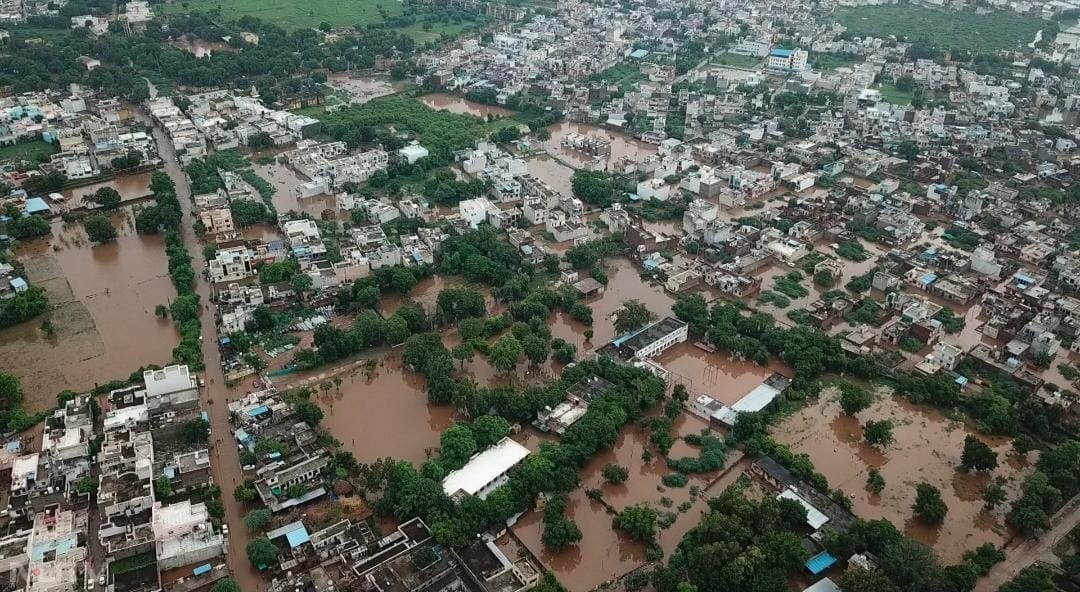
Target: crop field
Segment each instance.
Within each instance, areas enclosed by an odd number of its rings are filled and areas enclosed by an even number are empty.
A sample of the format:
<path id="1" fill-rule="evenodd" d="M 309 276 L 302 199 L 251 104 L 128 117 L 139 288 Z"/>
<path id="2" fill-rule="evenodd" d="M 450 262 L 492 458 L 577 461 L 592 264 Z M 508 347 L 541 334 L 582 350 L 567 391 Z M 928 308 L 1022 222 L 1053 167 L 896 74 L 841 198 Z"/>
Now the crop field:
<path id="1" fill-rule="evenodd" d="M 851 34 L 861 37 L 869 36 L 886 38 L 892 35 L 912 41 L 925 41 L 935 46 L 981 52 L 991 52 L 1003 49 L 1016 49 L 1033 41 L 1038 30 L 1048 27 L 1048 23 L 1040 19 L 1004 13 L 994 13 L 981 15 L 968 12 L 948 12 L 904 4 L 883 6 L 868 6 L 838 10 L 836 14 L 838 20 Z"/>
<path id="2" fill-rule="evenodd" d="M 300 28 L 314 28 L 324 21 L 336 26 L 363 25 L 384 20 L 378 9 L 383 8 L 389 17 L 403 12 L 401 3 L 394 0 L 309 0 L 302 2 L 291 0 L 229 0 L 225 2 L 218 0 L 185 0 L 184 2 L 167 4 L 167 12 L 175 13 L 190 12 L 206 12 L 219 8 L 224 19 L 231 20 L 245 16 L 253 16 L 290 30 Z"/>

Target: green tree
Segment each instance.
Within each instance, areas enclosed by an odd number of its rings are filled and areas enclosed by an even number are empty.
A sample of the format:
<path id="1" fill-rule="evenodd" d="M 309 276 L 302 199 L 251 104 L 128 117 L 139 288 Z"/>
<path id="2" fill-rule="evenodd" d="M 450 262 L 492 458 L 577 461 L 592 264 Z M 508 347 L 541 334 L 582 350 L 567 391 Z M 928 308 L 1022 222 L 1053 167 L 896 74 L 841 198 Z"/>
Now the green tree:
<path id="1" fill-rule="evenodd" d="M 265 528 L 272 521 L 272 513 L 266 509 L 256 509 L 248 512 L 244 519 L 245 528 L 250 531 L 259 531 Z"/>
<path id="2" fill-rule="evenodd" d="M 870 571 L 857 568 L 850 568 L 840 577 L 838 584 L 842 592 L 900 592 L 899 588 L 881 571 Z"/>
<path id="3" fill-rule="evenodd" d="M 249 503 L 255 501 L 259 496 L 254 484 L 249 481 L 246 481 L 242 484 L 237 486 L 234 490 L 233 496 L 236 501 L 243 504 Z"/>
<path id="4" fill-rule="evenodd" d="M 83 225 L 89 239 L 93 242 L 100 244 L 114 240 L 117 236 L 117 232 L 110 219 L 106 216 L 102 214 L 98 214 L 87 217 L 83 221 Z"/>
<path id="5" fill-rule="evenodd" d="M 620 484 L 626 482 L 629 477 L 629 471 L 627 468 L 617 464 L 606 464 L 602 469 L 602 475 L 607 482 L 614 484 Z"/>
<path id="6" fill-rule="evenodd" d="M 874 398 L 872 393 L 868 390 L 850 383 L 844 383 L 840 385 L 840 404 L 844 413 L 848 415 L 854 415 L 868 408 L 873 402 Z"/>
<path id="7" fill-rule="evenodd" d="M 998 477 L 986 485 L 982 492 L 982 499 L 986 508 L 991 510 L 1006 501 L 1007 497 L 1007 493 L 1004 487 L 1004 478 Z"/>
<path id="8" fill-rule="evenodd" d="M 510 434 L 511 430 L 510 423 L 505 419 L 501 417 L 492 415 L 484 415 L 473 421 L 470 427 L 477 445 L 478 449 L 485 449 L 497 443 Z"/>
<path id="9" fill-rule="evenodd" d="M 511 334 L 506 334 L 491 348 L 489 359 L 493 366 L 501 372 L 507 373 L 513 370 L 516 366 L 523 352 L 523 348 L 521 342 Z"/>
<path id="10" fill-rule="evenodd" d="M 916 498 L 913 508 L 915 515 L 923 521 L 929 524 L 941 524 L 944 520 L 948 512 L 948 507 L 942 499 L 939 489 L 927 483 L 923 482 L 916 485 Z"/>
<path id="11" fill-rule="evenodd" d="M 277 563 L 277 548 L 270 540 L 264 537 L 260 537 L 252 540 L 246 546 L 246 553 L 248 558 L 252 565 L 259 569 L 263 569 Z"/>
<path id="12" fill-rule="evenodd" d="M 892 428 L 893 428 L 891 420 L 883 420 L 879 421 L 871 420 L 866 422 L 863 428 L 863 433 L 865 441 L 872 445 L 884 447 L 888 447 L 893 441 Z"/>
<path id="13" fill-rule="evenodd" d="M 207 420 L 200 418 L 196 418 L 185 423 L 182 427 L 182 431 L 185 442 L 190 445 L 195 445 L 204 444 L 209 441 L 210 429 L 210 425 Z"/>
<path id="14" fill-rule="evenodd" d="M 868 473 L 867 482 L 867 488 L 875 494 L 880 494 L 884 489 L 886 485 L 885 479 L 877 469 L 870 469 Z"/>
<path id="15" fill-rule="evenodd" d="M 158 500 L 168 499 L 173 495 L 173 491 L 170 480 L 167 477 L 163 476 L 154 480 L 153 485 L 155 499 Z"/>
<path id="16" fill-rule="evenodd" d="M 234 580 L 227 578 L 217 582 L 211 589 L 210 592 L 241 592 L 239 585 Z"/>
<path id="17" fill-rule="evenodd" d="M 961 467 L 965 470 L 985 471 L 995 469 L 998 465 L 997 454 L 986 444 L 973 435 L 969 435 L 965 437 L 961 460 Z"/>
<path id="18" fill-rule="evenodd" d="M 654 313 L 650 312 L 644 304 L 637 300 L 628 300 L 623 303 L 622 307 L 615 311 L 615 329 L 618 334 L 625 334 L 640 328 L 644 326 L 656 318 Z"/>
<path id="19" fill-rule="evenodd" d="M 451 354 L 454 359 L 458 360 L 462 368 L 466 362 L 472 362 L 474 355 L 474 349 L 470 341 L 464 341 L 451 349 Z"/>
<path id="20" fill-rule="evenodd" d="M 122 198 L 118 191 L 111 187 L 102 187 L 95 192 L 83 199 L 96 204 L 105 210 L 113 210 L 120 206 Z"/>
<path id="21" fill-rule="evenodd" d="M 576 523 L 564 517 L 550 522 L 545 521 L 542 537 L 542 542 L 545 547 L 557 553 L 579 542 L 582 538 L 582 534 Z"/>
<path id="22" fill-rule="evenodd" d="M 521 342 L 526 357 L 533 366 L 540 366 L 545 362 L 550 354 L 550 349 L 549 342 L 540 336 L 535 334 L 529 334 Z"/>
<path id="23" fill-rule="evenodd" d="M 1052 574 L 1048 569 L 1040 566 L 1031 566 L 1023 569 L 1009 582 L 1000 587 L 998 592 L 1059 592 L 1059 589 L 1053 581 Z"/>
<path id="24" fill-rule="evenodd" d="M 440 442 L 442 457 L 451 464 L 462 465 L 474 454 L 480 449 L 473 431 L 463 424 L 455 424 L 443 432 L 440 437 Z"/>
<path id="25" fill-rule="evenodd" d="M 656 531 L 657 515 L 655 511 L 647 506 L 639 505 L 625 508 L 614 518 L 614 526 L 625 531 L 633 537 L 645 543 L 651 543 L 655 541 Z"/>

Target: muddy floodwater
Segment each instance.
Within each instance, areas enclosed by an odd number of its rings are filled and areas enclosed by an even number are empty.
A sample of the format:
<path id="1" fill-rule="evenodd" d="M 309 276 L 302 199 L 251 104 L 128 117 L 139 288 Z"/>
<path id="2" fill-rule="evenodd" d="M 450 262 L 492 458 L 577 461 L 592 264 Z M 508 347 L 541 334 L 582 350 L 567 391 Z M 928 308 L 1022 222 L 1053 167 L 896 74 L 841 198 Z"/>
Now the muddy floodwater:
<path id="1" fill-rule="evenodd" d="M 151 195 L 149 188 L 151 173 L 145 172 L 132 175 L 119 176 L 112 180 L 83 186 L 63 191 L 62 194 L 65 198 L 67 207 L 76 208 L 83 205 L 84 198 L 93 194 L 98 190 L 104 187 L 111 187 L 119 193 L 123 202 L 139 199 Z"/>
<path id="2" fill-rule="evenodd" d="M 561 122 L 550 127 L 551 139 L 544 143 L 547 152 L 569 165 L 578 168 L 590 166 L 597 158 L 602 168 L 607 169 L 624 157 L 640 162 L 650 156 L 657 154 L 657 147 L 630 137 L 619 131 L 588 124 Z M 610 152 L 605 155 L 595 156 L 562 144 L 563 139 L 572 133 L 604 139 L 610 142 Z"/>
<path id="3" fill-rule="evenodd" d="M 868 519 L 886 518 L 907 534 L 933 547 L 944 563 L 958 562 L 965 551 L 987 542 L 1000 546 L 1008 536 L 1003 517 L 1005 510 L 985 511 L 981 499 L 982 488 L 998 475 L 1009 479 L 1010 498 L 1014 495 L 1025 472 L 1026 463 L 1011 453 L 1011 441 L 1006 438 L 991 438 L 975 434 L 998 453 L 999 467 L 991 473 L 968 474 L 958 469 L 964 438 L 972 432 L 964 424 L 950 420 L 935 410 L 911 404 L 880 389 L 872 407 L 853 417 L 842 414 L 835 389 L 826 389 L 818 400 L 776 427 L 772 436 L 797 451 L 808 454 L 818 470 L 827 477 L 831 487 L 841 489 L 852 498 L 855 515 Z M 938 527 L 929 526 L 911 518 L 916 484 L 925 481 L 938 488 L 949 510 L 944 523 Z M 892 420 L 894 441 L 885 451 L 862 443 L 862 426 L 867 420 Z M 866 490 L 867 471 L 879 469 L 887 484 L 880 497 Z"/>
<path id="4" fill-rule="evenodd" d="M 691 476 L 687 487 L 667 488 L 661 482 L 662 477 L 671 472 L 658 454 L 648 464 L 642 460 L 642 453 L 648 445 L 648 435 L 635 425 L 628 425 L 623 430 L 614 448 L 597 455 L 582 471 L 582 486 L 570 494 L 567 515 L 577 523 L 584 536 L 580 543 L 559 553 L 549 552 L 542 544 L 543 512 L 528 511 L 513 529 L 514 534 L 559 580 L 571 592 L 584 592 L 631 571 L 645 562 L 645 546 L 612 527 L 613 516 L 601 502 L 589 499 L 585 494 L 586 489 L 597 488 L 603 490 L 603 499 L 618 511 L 632 505 L 647 504 L 661 513 L 673 512 L 677 518 L 670 528 L 659 531 L 659 542 L 669 556 L 687 532 L 699 522 L 705 503 L 706 491 L 717 492 L 734 480 L 742 469 L 738 463 L 715 473 Z M 603 466 L 610 463 L 620 464 L 630 470 L 630 479 L 622 485 L 606 484 L 601 474 Z M 706 429 L 705 421 L 684 413 L 675 422 L 673 432 L 680 437 Z M 672 450 L 672 456 L 697 455 L 698 451 L 680 440 Z M 690 486 L 696 486 L 700 492 L 697 498 L 691 495 Z"/>
<path id="5" fill-rule="evenodd" d="M 616 257 L 605 260 L 604 266 L 609 282 L 604 293 L 584 300 L 592 309 L 594 337 L 590 343 L 585 342 L 584 331 L 590 328 L 574 320 L 564 312 L 555 312 L 549 323 L 554 337 L 559 337 L 577 346 L 579 352 L 599 348 L 614 339 L 615 334 L 612 316 L 626 300 L 635 299 L 641 302 L 659 318 L 671 315 L 671 308 L 676 300 L 672 295 L 664 291 L 663 287 L 642 279 L 639 271 L 635 264 L 625 257 Z"/>
<path id="6" fill-rule="evenodd" d="M 706 394 L 727 405 L 732 405 L 763 382 L 774 370 L 750 362 L 731 358 L 726 352 L 711 353 L 698 348 L 689 341 L 673 346 L 654 360 L 671 372 L 671 380 L 685 385 L 692 395 Z M 791 371 L 778 366 L 776 370 L 791 377 Z"/>
<path id="7" fill-rule="evenodd" d="M 418 465 L 426 459 L 431 451 L 438 451 L 440 433 L 454 424 L 455 412 L 452 406 L 437 406 L 429 404 L 424 390 L 425 378 L 421 375 L 403 370 L 401 347 L 389 353 L 377 356 L 374 368 L 359 367 L 341 375 L 342 383 L 339 388 L 324 393 L 319 390 L 318 400 L 325 412 L 323 426 L 362 462 L 371 462 L 380 458 L 391 458 L 410 461 Z"/>
<path id="8" fill-rule="evenodd" d="M 527 160 L 529 174 L 546 183 L 561 194 L 569 196 L 573 194 L 571 181 L 574 171 L 571 167 L 561 163 L 548 155 L 540 155 Z"/>
<path id="9" fill-rule="evenodd" d="M 15 254 L 25 266 L 30 284 L 45 287 L 53 309 L 47 315 L 0 332 L 0 369 L 18 375 L 22 380 L 28 408 L 34 411 L 54 406 L 56 394 L 65 389 L 83 391 L 110 380 L 125 378 L 142 365 L 168 363 L 179 336 L 173 322 L 154 316 L 155 305 L 169 303 L 177 296 L 167 272 L 167 260 L 162 236 L 140 236 L 134 231 L 132 214 L 125 210 L 112 215 L 120 237 L 106 245 L 92 246 L 80 224 L 54 222 L 52 236 L 24 242 Z M 55 329 L 55 336 L 48 337 L 40 327 L 46 317 Z"/>
<path id="10" fill-rule="evenodd" d="M 434 109 L 443 110 L 462 115 L 473 115 L 486 118 L 490 116 L 499 117 L 507 117 L 515 114 L 511 110 L 503 107 L 487 105 L 468 100 L 462 97 L 441 93 L 422 96 L 421 101 L 426 105 Z"/>
<path id="11" fill-rule="evenodd" d="M 296 189 L 310 180 L 307 177 L 284 164 L 275 161 L 269 164 L 254 164 L 253 169 L 259 176 L 269 182 L 276 190 L 272 198 L 272 202 L 279 213 L 285 213 L 291 211 L 304 212 L 320 218 L 325 218 L 328 211 L 331 218 L 337 215 L 336 199 L 332 195 L 324 194 L 310 197 L 300 198 Z"/>

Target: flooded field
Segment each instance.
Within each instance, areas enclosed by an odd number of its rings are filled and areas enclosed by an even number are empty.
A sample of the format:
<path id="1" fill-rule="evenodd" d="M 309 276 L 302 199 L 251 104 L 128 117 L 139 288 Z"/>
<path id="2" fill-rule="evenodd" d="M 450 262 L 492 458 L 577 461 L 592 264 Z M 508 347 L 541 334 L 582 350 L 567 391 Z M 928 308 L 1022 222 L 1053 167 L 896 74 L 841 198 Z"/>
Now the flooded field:
<path id="1" fill-rule="evenodd" d="M 673 525 L 659 533 L 659 542 L 667 554 L 671 553 L 685 534 L 699 522 L 701 513 L 705 508 L 705 490 L 713 481 L 712 489 L 719 491 L 742 471 L 737 464 L 734 469 L 715 474 L 692 476 L 688 486 L 681 488 L 667 488 L 662 485 L 661 478 L 671 472 L 659 456 L 647 463 L 642 460 L 642 453 L 648 444 L 647 434 L 636 426 L 631 425 L 624 428 L 614 448 L 596 456 L 582 471 L 582 487 L 572 492 L 569 498 L 567 516 L 577 523 L 584 536 L 580 543 L 560 553 L 553 553 L 545 549 L 541 541 L 543 529 L 543 514 L 529 511 L 513 529 L 515 535 L 545 566 L 556 574 L 560 582 L 571 592 L 584 592 L 631 571 L 645 562 L 645 546 L 612 527 L 613 516 L 601 502 L 589 499 L 585 494 L 585 489 L 598 488 L 603 491 L 603 499 L 618 510 L 637 504 L 648 504 L 659 512 L 671 512 L 678 515 Z M 625 484 L 613 485 L 605 482 L 601 474 L 603 465 L 614 463 L 630 468 L 630 478 Z M 706 427 L 706 422 L 684 413 L 675 422 L 674 431 L 680 436 L 698 432 Z M 696 450 L 680 441 L 673 450 L 674 456 L 696 454 Z M 690 490 L 691 485 L 699 487 L 699 496 L 693 499 Z"/>
<path id="2" fill-rule="evenodd" d="M 191 38 L 185 35 L 176 40 L 172 41 L 172 45 L 177 48 L 188 52 L 194 55 L 198 58 L 209 57 L 215 52 L 226 51 L 232 51 L 228 44 L 218 41 L 208 41 L 203 39 Z"/>
<path id="3" fill-rule="evenodd" d="M 584 331 L 589 328 L 573 320 L 566 314 L 561 312 L 555 313 L 549 323 L 554 337 L 559 337 L 577 346 L 579 352 L 601 347 L 614 339 L 615 335 L 612 314 L 628 299 L 637 299 L 659 318 L 670 315 L 675 299 L 659 285 L 653 285 L 642 279 L 638 270 L 627 257 L 615 257 L 605 261 L 605 270 L 610 278 L 604 294 L 584 300 L 592 309 L 594 337 L 589 345 L 585 343 Z"/>
<path id="4" fill-rule="evenodd" d="M 123 175 L 109 181 L 87 185 L 72 189 L 64 190 L 61 194 L 65 197 L 68 208 L 76 208 L 82 206 L 84 198 L 93 194 L 98 190 L 104 187 L 111 187 L 119 192 L 123 202 L 139 199 L 150 195 L 149 185 L 152 172 L 145 172 L 132 175 Z"/>
<path id="5" fill-rule="evenodd" d="M 503 107 L 480 104 L 461 97 L 442 93 L 421 96 L 421 101 L 426 105 L 434 109 L 443 110 L 462 115 L 468 114 L 486 118 L 490 116 L 497 117 L 507 117 L 515 114 L 511 110 Z"/>
<path id="6" fill-rule="evenodd" d="M 879 392 L 875 404 L 857 417 L 842 415 L 834 389 L 827 389 L 818 401 L 786 420 L 774 430 L 773 436 L 798 452 L 807 453 L 819 471 L 827 477 L 832 488 L 840 488 L 852 498 L 856 515 L 867 519 L 886 518 L 907 534 L 933 547 L 944 563 L 957 562 L 965 551 L 987 542 L 999 545 L 1007 538 L 1002 509 L 987 511 L 982 508 L 981 491 L 995 476 L 1009 478 L 1010 495 L 1014 494 L 1024 473 L 1024 463 L 1011 454 L 1010 439 L 978 436 L 998 453 L 999 466 L 992 474 L 968 474 L 958 469 L 964 438 L 973 432 L 961 423 L 952 421 L 932 409 L 913 405 L 884 391 Z M 940 527 L 931 527 L 911 518 L 916 484 L 924 481 L 938 487 L 950 511 Z M 862 423 L 871 419 L 893 421 L 895 442 L 884 451 L 862 443 Z M 880 497 L 866 490 L 867 470 L 878 469 L 888 483 Z"/>
<path id="7" fill-rule="evenodd" d="M 561 122 L 550 127 L 551 137 L 545 144 L 548 153 L 558 157 L 569 164 L 579 168 L 589 165 L 595 156 L 562 145 L 563 138 L 570 134 L 574 133 L 607 139 L 611 144 L 610 154 L 598 157 L 606 169 L 625 156 L 638 162 L 657 153 L 657 147 L 625 135 L 620 132 L 593 125 L 567 122 Z"/>
<path id="8" fill-rule="evenodd" d="M 439 434 L 454 423 L 455 412 L 452 406 L 436 406 L 428 404 L 424 389 L 425 379 L 420 374 L 404 371 L 400 347 L 388 354 L 380 355 L 375 369 L 357 368 L 341 375 L 342 382 L 339 388 L 318 395 L 318 399 L 325 412 L 323 426 L 362 462 L 371 462 L 379 458 L 390 457 L 419 464 L 428 457 L 428 451 L 439 448 Z"/>
<path id="9" fill-rule="evenodd" d="M 55 329 L 55 335 L 49 338 L 40 328 L 42 318 L 0 332 L 0 368 L 22 377 L 27 405 L 32 411 L 54 406 L 56 394 L 65 389 L 85 390 L 110 380 L 124 378 L 142 365 L 168 363 L 179 336 L 172 321 L 155 317 L 154 306 L 171 302 L 176 293 L 167 272 L 167 263 L 162 236 L 140 236 L 134 230 L 132 216 L 126 210 L 113 215 L 120 236 L 115 242 L 92 247 L 80 225 L 54 222 L 52 236 L 25 242 L 15 253 L 26 268 L 30 282 L 47 290 L 53 309 L 47 315 Z"/>

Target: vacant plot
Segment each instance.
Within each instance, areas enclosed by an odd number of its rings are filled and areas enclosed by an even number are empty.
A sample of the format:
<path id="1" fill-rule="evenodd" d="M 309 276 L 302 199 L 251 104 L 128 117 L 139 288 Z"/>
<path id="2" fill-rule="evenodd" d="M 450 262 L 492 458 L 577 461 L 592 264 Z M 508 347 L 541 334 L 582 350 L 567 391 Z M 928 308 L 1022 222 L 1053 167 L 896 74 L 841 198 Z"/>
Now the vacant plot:
<path id="1" fill-rule="evenodd" d="M 952 12 L 935 10 L 907 4 L 884 6 L 867 6 L 838 10 L 836 14 L 838 20 L 853 35 L 861 37 L 870 36 L 884 38 L 894 36 L 912 41 L 924 41 L 934 46 L 974 51 L 989 52 L 1005 49 L 1016 49 L 1033 41 L 1037 31 L 1045 27 L 1046 23 L 1040 19 L 999 12 L 982 15 L 965 12 Z"/>
<path id="2" fill-rule="evenodd" d="M 0 146 L 0 162 L 11 160 L 27 160 L 32 161 L 47 160 L 47 157 L 56 152 L 56 148 L 53 144 L 42 141 L 31 141 L 27 142 L 21 142 L 10 145 Z"/>
<path id="3" fill-rule="evenodd" d="M 383 9 L 388 17 L 402 12 L 402 6 L 400 2 L 377 0 L 309 0 L 305 2 L 296 2 L 292 0 L 233 0 L 225 4 L 217 0 L 188 0 L 181 3 L 168 4 L 168 11 L 173 13 L 202 12 L 218 9 L 227 21 L 245 16 L 252 16 L 288 29 L 313 28 L 325 21 L 337 26 L 365 25 L 383 21 L 379 8 Z"/>
<path id="4" fill-rule="evenodd" d="M 716 64 L 741 68 L 746 68 L 750 69 L 760 66 L 763 62 L 764 58 L 753 56 L 748 56 L 726 52 L 717 55 L 711 62 Z"/>

